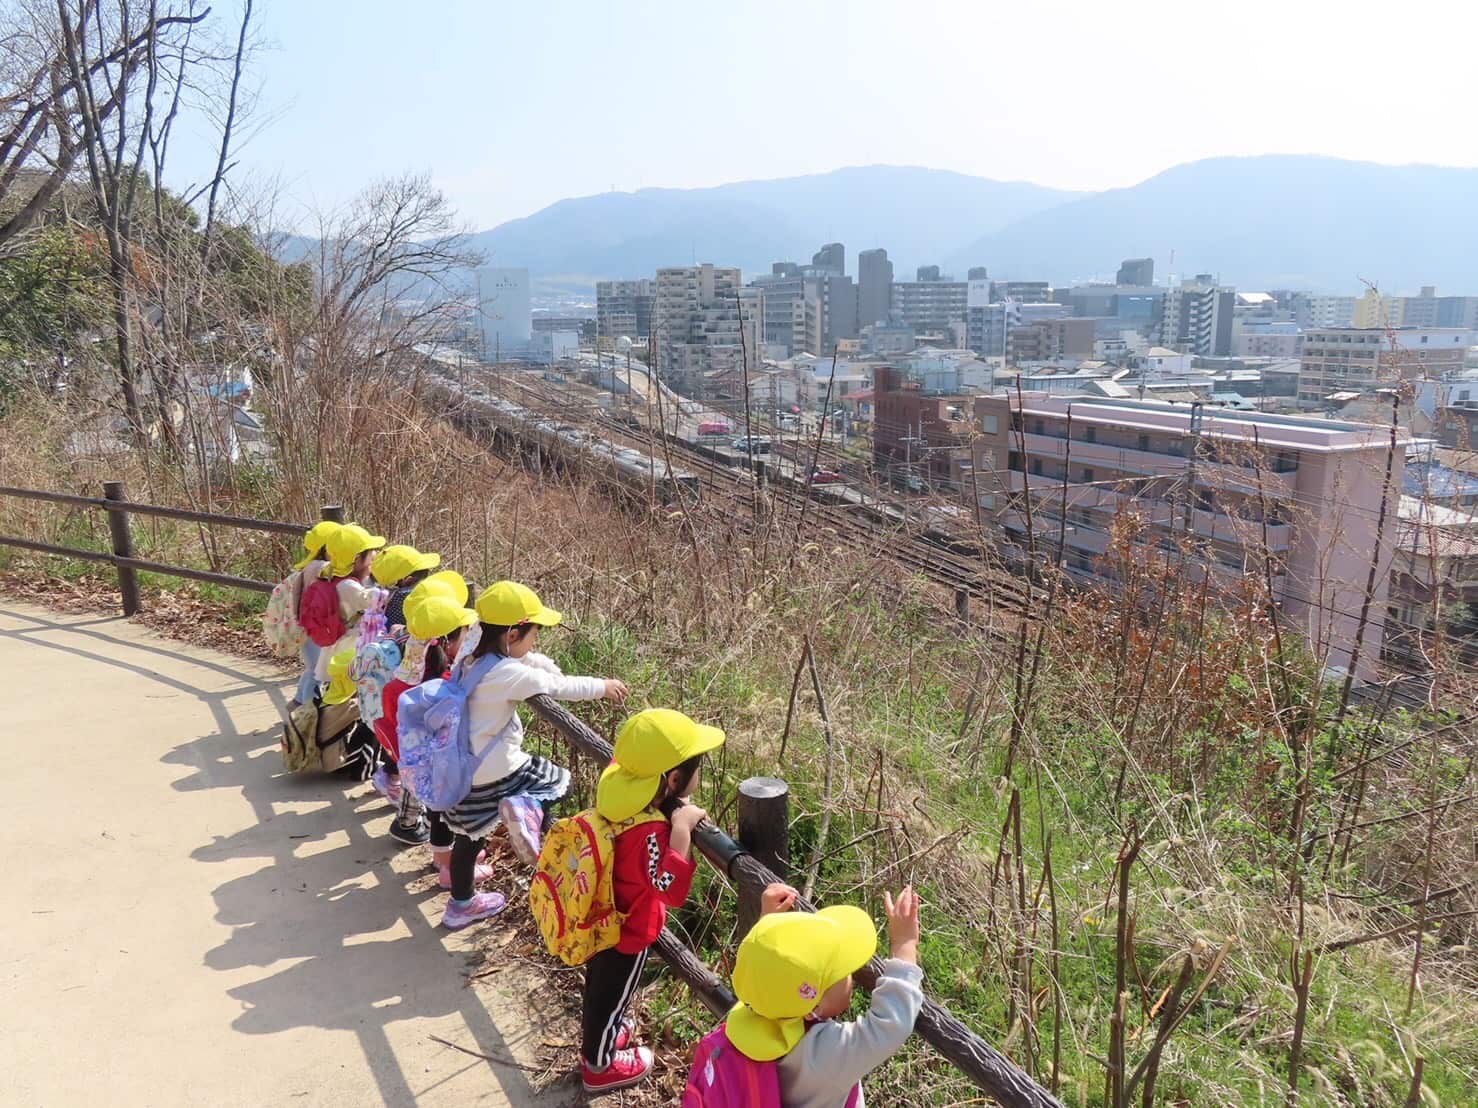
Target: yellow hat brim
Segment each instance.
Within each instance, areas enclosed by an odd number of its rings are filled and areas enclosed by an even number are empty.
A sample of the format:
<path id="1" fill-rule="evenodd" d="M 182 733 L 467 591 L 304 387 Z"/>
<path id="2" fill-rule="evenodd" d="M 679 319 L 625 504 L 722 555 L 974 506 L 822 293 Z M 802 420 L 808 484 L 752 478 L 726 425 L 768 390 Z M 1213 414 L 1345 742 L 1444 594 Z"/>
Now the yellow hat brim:
<path id="1" fill-rule="evenodd" d="M 772 1061 L 788 1054 L 805 1034 L 805 1021 L 803 1017 L 774 1020 L 760 1015 L 741 1002 L 731 1009 L 726 1018 L 725 1033 L 732 1045 L 748 1058 L 760 1062 Z"/>
<path id="2" fill-rule="evenodd" d="M 543 606 L 538 613 L 528 618 L 527 622 L 544 627 L 551 627 L 560 624 L 562 620 L 562 614 L 558 611 Z"/>
<path id="3" fill-rule="evenodd" d="M 663 774 L 637 775 L 613 761 L 602 773 L 597 789 L 596 808 L 600 815 L 609 821 L 616 822 L 630 818 L 641 812 L 653 801 Z"/>
<path id="4" fill-rule="evenodd" d="M 833 905 L 821 909 L 815 914 L 834 923 L 836 950 L 825 985 L 827 989 L 864 966 L 877 951 L 877 933 L 875 924 L 866 912 L 852 905 Z"/>

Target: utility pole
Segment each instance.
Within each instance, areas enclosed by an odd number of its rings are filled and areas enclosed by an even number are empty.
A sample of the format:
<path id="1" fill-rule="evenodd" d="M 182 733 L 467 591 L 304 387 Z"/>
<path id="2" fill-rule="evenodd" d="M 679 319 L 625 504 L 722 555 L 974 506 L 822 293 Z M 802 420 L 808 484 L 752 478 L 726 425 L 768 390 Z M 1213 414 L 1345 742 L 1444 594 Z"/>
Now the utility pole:
<path id="1" fill-rule="evenodd" d="M 1189 454 L 1187 468 L 1187 501 L 1184 514 L 1185 531 L 1188 539 L 1192 536 L 1193 514 L 1196 506 L 1197 486 L 1196 464 L 1200 450 L 1204 404 L 1197 400 L 1191 406 L 1189 436 Z"/>

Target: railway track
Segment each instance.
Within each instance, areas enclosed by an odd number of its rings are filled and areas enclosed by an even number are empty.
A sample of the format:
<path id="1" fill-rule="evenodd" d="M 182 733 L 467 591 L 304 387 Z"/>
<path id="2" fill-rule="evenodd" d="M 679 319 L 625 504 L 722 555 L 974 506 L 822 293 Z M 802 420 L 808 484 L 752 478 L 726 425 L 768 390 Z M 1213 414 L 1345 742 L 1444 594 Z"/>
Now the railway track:
<path id="1" fill-rule="evenodd" d="M 940 584 L 1008 610 L 1025 610 L 1030 586 L 1024 579 L 950 549 L 944 540 L 860 516 L 856 507 L 843 506 L 785 480 L 774 480 L 765 487 L 769 509 L 799 521 L 803 511 L 809 525 L 828 530 L 856 548 L 887 558 Z M 754 479 L 747 469 L 720 461 L 708 452 L 678 436 L 668 435 L 664 441 L 657 430 L 634 431 L 589 397 L 521 372 L 480 372 L 477 383 L 550 420 L 580 429 L 599 438 L 661 458 L 670 453 L 675 464 L 698 473 L 710 496 L 720 497 L 732 511 L 751 511 L 754 500 Z"/>

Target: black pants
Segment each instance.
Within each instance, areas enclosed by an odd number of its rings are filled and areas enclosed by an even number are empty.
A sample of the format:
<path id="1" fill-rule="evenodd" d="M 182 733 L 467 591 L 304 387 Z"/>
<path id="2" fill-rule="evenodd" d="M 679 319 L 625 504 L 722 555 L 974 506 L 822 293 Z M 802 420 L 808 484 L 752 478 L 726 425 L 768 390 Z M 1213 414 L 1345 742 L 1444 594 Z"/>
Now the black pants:
<path id="1" fill-rule="evenodd" d="M 610 1065 L 623 1018 L 637 990 L 648 953 L 648 948 L 635 955 L 621 953 L 613 948 L 596 953 L 587 963 L 582 1008 L 582 1057 L 592 1069 L 603 1070 Z"/>
<path id="2" fill-rule="evenodd" d="M 485 838 L 472 839 L 458 833 L 451 842 L 452 852 L 449 867 L 451 882 L 451 895 L 453 899 L 466 900 L 474 896 L 476 860 L 485 843 Z M 542 831 L 547 832 L 554 819 L 553 812 L 556 801 L 541 801 L 543 812 Z M 438 841 L 437 821 L 444 818 L 438 813 L 431 813 L 431 844 L 441 849 L 443 844 Z M 442 826 L 446 834 L 450 834 L 443 821 Z"/>
<path id="3" fill-rule="evenodd" d="M 454 846 L 454 837 L 443 813 L 426 809 L 426 815 L 429 823 L 430 839 L 430 846 L 437 851 L 446 850 Z"/>

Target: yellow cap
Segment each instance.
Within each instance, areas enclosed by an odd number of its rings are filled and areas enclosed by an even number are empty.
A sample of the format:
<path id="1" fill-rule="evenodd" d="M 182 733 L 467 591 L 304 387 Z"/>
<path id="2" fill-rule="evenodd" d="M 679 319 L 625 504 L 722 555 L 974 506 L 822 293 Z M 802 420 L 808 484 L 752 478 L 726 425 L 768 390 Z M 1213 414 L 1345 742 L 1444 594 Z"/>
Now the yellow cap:
<path id="1" fill-rule="evenodd" d="M 303 545 L 306 553 L 304 558 L 294 564 L 294 569 L 302 569 L 316 556 L 319 550 L 325 547 L 329 539 L 339 530 L 342 525 L 332 520 L 323 520 L 307 531 L 303 539 Z"/>
<path id="2" fill-rule="evenodd" d="M 460 628 L 470 626 L 477 621 L 476 613 L 442 592 L 433 590 L 418 597 L 408 597 L 404 607 L 407 631 L 414 638 L 422 640 L 438 639 Z"/>
<path id="3" fill-rule="evenodd" d="M 444 570 L 427 577 L 417 584 L 407 598 L 407 604 L 419 596 L 423 597 L 433 592 L 438 592 L 455 600 L 459 606 L 466 606 L 469 598 L 469 589 L 464 579 L 456 571 Z"/>
<path id="4" fill-rule="evenodd" d="M 359 524 L 348 524 L 342 526 L 330 536 L 326 543 L 330 560 L 329 573 L 335 576 L 345 576 L 351 571 L 354 561 L 361 553 L 383 547 L 386 541 L 383 536 L 372 535 Z"/>
<path id="5" fill-rule="evenodd" d="M 775 913 L 760 918 L 739 946 L 732 981 L 739 1002 L 726 1017 L 726 1036 L 741 1053 L 756 1061 L 771 1061 L 788 1053 L 805 1033 L 805 1016 L 814 1009 L 825 991 L 866 964 L 875 952 L 878 939 L 873 921 L 858 907 L 841 905 L 824 908 L 814 914 L 797 912 Z"/>
<path id="6" fill-rule="evenodd" d="M 645 809 L 655 797 L 662 776 L 693 756 L 711 751 L 724 743 L 724 731 L 697 723 L 682 713 L 671 709 L 645 709 L 628 718 L 617 733 L 613 761 L 603 773 L 598 784 L 596 807 L 601 816 L 613 822 L 628 819 Z"/>
<path id="7" fill-rule="evenodd" d="M 530 623 L 548 627 L 559 624 L 562 618 L 560 613 L 544 606 L 536 594 L 526 586 L 507 580 L 495 583 L 478 596 L 475 607 L 479 618 L 488 624 L 510 627 Z"/>
<path id="8" fill-rule="evenodd" d="M 356 693 L 355 685 L 349 676 L 349 669 L 355 654 L 354 647 L 349 647 L 331 656 L 327 668 L 329 679 L 328 686 L 323 695 L 323 704 L 328 705 L 337 705 L 347 700 Z"/>
<path id="9" fill-rule="evenodd" d="M 414 573 L 435 568 L 442 560 L 438 553 L 422 553 L 408 545 L 392 545 L 384 548 L 376 557 L 371 569 L 372 575 L 380 585 L 389 587 L 395 585 L 402 579 Z"/>

